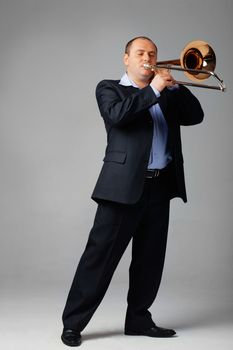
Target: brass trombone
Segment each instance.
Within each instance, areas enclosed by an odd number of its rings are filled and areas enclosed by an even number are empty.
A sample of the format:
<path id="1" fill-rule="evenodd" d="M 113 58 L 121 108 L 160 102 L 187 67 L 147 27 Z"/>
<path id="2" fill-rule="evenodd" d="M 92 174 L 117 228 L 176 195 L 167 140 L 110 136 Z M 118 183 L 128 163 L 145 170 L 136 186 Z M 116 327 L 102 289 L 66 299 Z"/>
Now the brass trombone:
<path id="1" fill-rule="evenodd" d="M 163 61 L 159 61 L 156 65 L 144 64 L 145 69 L 150 69 L 156 72 L 160 68 L 165 68 L 170 70 L 183 71 L 186 76 L 190 79 L 197 82 L 195 83 L 188 82 L 182 81 L 176 81 L 177 84 L 206 88 L 223 91 L 225 91 L 226 87 L 223 81 L 218 76 L 214 71 L 216 64 L 216 57 L 214 52 L 207 42 L 199 40 L 190 42 L 186 45 L 182 51 L 179 59 Z M 211 76 L 217 80 L 218 85 L 210 85 L 196 83 L 200 80 L 203 80 L 208 78 Z"/>

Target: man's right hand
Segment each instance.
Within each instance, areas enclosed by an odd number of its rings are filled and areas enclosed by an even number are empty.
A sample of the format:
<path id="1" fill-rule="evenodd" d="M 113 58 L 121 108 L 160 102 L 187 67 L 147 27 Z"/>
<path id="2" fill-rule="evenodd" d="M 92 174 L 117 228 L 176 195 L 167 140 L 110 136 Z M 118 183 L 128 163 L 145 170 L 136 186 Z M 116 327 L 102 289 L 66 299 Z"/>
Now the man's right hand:
<path id="1" fill-rule="evenodd" d="M 176 83 L 169 70 L 165 68 L 159 68 L 155 73 L 155 75 L 150 84 L 156 89 L 160 92 L 165 88 L 168 87 L 174 86 Z"/>

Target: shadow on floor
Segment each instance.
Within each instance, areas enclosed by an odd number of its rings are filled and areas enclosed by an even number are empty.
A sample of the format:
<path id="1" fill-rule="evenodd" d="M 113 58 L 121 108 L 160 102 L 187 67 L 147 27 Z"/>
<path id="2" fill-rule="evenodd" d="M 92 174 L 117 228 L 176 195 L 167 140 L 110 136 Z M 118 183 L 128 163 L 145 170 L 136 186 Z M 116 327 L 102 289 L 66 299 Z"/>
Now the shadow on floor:
<path id="1" fill-rule="evenodd" d="M 101 338 L 109 338 L 115 336 L 123 335 L 124 333 L 124 331 L 119 329 L 115 329 L 117 330 L 102 331 L 90 333 L 87 333 L 83 335 L 83 340 L 89 340 Z"/>
<path id="2" fill-rule="evenodd" d="M 215 308 L 209 309 L 200 309 L 198 308 L 195 312 L 190 310 L 190 313 L 185 312 L 185 314 L 179 315 L 175 318 L 170 319 L 169 323 L 177 332 L 179 337 L 179 330 L 189 330 L 201 328 L 222 327 L 226 326 L 227 328 L 231 323 L 233 327 L 233 316 L 232 307 L 224 307 Z M 119 329 L 107 330 L 98 331 L 92 332 L 88 332 L 83 334 L 83 340 L 89 340 L 103 338 L 110 338 L 116 336 L 120 336 L 124 335 L 124 329 Z M 167 325 L 162 325 L 158 324 L 158 326 L 169 326 Z"/>

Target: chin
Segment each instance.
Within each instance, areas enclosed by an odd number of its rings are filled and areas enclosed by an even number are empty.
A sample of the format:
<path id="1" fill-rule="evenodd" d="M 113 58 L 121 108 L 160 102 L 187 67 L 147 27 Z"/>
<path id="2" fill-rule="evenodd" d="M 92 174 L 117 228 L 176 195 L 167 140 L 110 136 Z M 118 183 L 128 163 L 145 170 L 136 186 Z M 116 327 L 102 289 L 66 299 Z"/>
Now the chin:
<path id="1" fill-rule="evenodd" d="M 143 74 L 143 77 L 148 80 L 149 79 L 151 79 L 153 75 L 153 74 L 150 73 L 152 72 L 148 72 L 147 70 L 147 72 Z"/>

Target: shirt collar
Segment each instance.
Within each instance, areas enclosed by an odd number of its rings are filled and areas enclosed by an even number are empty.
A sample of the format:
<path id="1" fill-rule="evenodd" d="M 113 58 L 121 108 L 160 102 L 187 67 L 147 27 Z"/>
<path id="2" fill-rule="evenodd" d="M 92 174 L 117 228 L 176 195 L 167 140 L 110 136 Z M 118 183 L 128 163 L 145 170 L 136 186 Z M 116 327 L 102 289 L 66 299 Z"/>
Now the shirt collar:
<path id="1" fill-rule="evenodd" d="M 135 82 L 130 79 L 127 73 L 124 73 L 124 74 L 121 79 L 119 83 L 120 85 L 127 86 L 132 86 L 136 88 L 140 88 L 135 84 Z"/>

